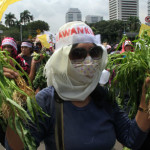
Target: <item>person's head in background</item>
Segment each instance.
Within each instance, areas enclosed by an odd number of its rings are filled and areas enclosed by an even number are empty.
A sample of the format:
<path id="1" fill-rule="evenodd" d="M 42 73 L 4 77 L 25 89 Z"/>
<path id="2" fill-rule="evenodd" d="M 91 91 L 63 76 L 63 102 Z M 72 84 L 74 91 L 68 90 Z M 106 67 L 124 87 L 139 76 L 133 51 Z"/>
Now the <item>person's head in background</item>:
<path id="1" fill-rule="evenodd" d="M 130 40 L 126 40 L 122 45 L 122 49 L 120 53 L 131 51 L 133 51 L 133 45 L 131 41 Z"/>
<path id="2" fill-rule="evenodd" d="M 5 37 L 2 41 L 1 48 L 2 46 L 2 50 L 7 50 L 10 54 L 10 56 L 14 58 L 18 55 L 17 52 L 17 45 L 15 39 L 11 37 Z"/>
<path id="3" fill-rule="evenodd" d="M 108 45 L 107 41 L 103 41 L 102 45 L 106 48 L 107 44 Z"/>
<path id="4" fill-rule="evenodd" d="M 49 51 L 50 49 L 50 54 L 51 56 L 54 52 L 55 51 L 53 46 L 50 46 Z"/>
<path id="5" fill-rule="evenodd" d="M 20 54 L 21 52 L 21 41 L 16 41 L 17 47 L 17 53 Z"/>
<path id="6" fill-rule="evenodd" d="M 108 45 L 106 45 L 107 53 L 110 54 L 112 50 L 112 49 L 111 45 L 106 44 Z"/>
<path id="7" fill-rule="evenodd" d="M 35 52 L 40 53 L 42 48 L 42 45 L 40 41 L 36 42 L 35 48 Z"/>
<path id="8" fill-rule="evenodd" d="M 31 56 L 31 55 L 33 51 L 33 43 L 31 41 L 27 40 L 26 40 L 22 42 L 21 45 L 21 55 L 24 56 Z"/>

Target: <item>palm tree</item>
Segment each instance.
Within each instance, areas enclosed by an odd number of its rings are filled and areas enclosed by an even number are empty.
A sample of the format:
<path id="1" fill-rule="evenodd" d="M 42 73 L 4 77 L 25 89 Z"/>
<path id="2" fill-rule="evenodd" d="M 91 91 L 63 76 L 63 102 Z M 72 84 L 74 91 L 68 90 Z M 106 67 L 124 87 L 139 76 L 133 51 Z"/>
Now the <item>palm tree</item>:
<path id="1" fill-rule="evenodd" d="M 29 14 L 31 13 L 27 10 L 25 10 L 21 13 L 20 14 L 20 20 L 23 24 L 24 22 L 24 26 L 27 22 L 28 24 L 32 19 L 33 21 L 33 16 Z"/>
<path id="2" fill-rule="evenodd" d="M 6 14 L 5 17 L 5 25 L 9 27 L 13 26 L 14 24 L 15 26 L 15 20 L 16 18 L 14 14 L 8 13 L 10 14 Z"/>
<path id="3" fill-rule="evenodd" d="M 15 23 L 16 26 L 20 26 L 20 23 L 22 23 L 18 20 L 16 20 Z"/>

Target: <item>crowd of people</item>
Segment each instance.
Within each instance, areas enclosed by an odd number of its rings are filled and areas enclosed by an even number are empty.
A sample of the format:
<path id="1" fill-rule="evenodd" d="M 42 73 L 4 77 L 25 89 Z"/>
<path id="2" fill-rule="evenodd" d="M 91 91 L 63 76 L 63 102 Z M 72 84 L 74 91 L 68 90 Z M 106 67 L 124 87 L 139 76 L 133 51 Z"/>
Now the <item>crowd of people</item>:
<path id="1" fill-rule="evenodd" d="M 105 46 L 96 40 L 92 30 L 85 22 L 76 21 L 67 23 L 60 28 L 56 37 L 56 48 L 54 52 L 48 54 L 52 54 L 45 66 L 44 71 L 47 81 L 47 87 L 39 91 L 36 95 L 36 100 L 45 113 L 51 117 L 44 115 L 42 116 L 44 117 L 38 116 L 39 124 L 32 124 L 29 122 L 28 128 L 35 142 L 37 148 L 43 140 L 44 141 L 46 150 L 111 150 L 116 142 L 116 139 L 125 146 L 135 150 L 139 150 L 148 136 L 150 127 L 150 121 L 148 118 L 148 113 L 143 110 L 147 110 L 148 106 L 145 101 L 146 93 L 146 86 L 149 86 L 150 80 L 148 77 L 143 84 L 141 101 L 139 103 L 140 108 L 137 112 L 136 116 L 131 120 L 126 112 L 121 109 L 116 102 L 109 97 L 109 91 L 106 87 L 99 84 L 99 81 L 103 71 L 106 67 L 108 54 L 116 53 L 109 50 L 112 48 L 109 44 Z M 10 52 L 10 56 L 20 63 L 23 69 L 27 72 L 32 83 L 34 80 L 38 66 L 43 58 L 41 54 L 39 60 L 34 60 L 32 55 L 36 48 L 39 52 L 42 47 L 38 42 L 35 49 L 33 49 L 33 45 L 31 41 L 22 41 L 21 46 L 21 50 L 19 54 L 17 54 L 17 45 L 14 39 L 7 36 L 2 42 L 2 50 L 6 50 Z M 13 130 L 9 128 L 6 133 L 1 130 L 0 131 L 1 142 L 6 149 L 7 150 L 21 150 L 25 148 L 21 140 L 16 141 L 19 137 Z M 122 53 L 126 51 L 133 51 L 131 40 L 126 40 L 122 46 L 122 49 L 118 50 L 117 53 Z M 3 70 L 5 76 L 9 78 L 16 78 L 18 74 L 12 70 L 4 67 Z M 68 35 L 62 34 L 68 31 Z"/>

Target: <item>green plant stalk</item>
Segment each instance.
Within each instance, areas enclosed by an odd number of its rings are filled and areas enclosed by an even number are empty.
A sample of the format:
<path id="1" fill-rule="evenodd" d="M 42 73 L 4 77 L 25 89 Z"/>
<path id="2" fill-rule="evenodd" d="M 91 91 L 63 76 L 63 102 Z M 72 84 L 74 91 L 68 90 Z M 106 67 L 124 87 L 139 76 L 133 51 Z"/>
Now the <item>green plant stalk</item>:
<path id="1" fill-rule="evenodd" d="M 150 52 L 150 48 L 145 45 L 150 45 L 150 38 L 149 36 L 145 34 L 145 35 L 134 41 L 137 44 L 135 45 L 140 44 L 140 48 L 137 46 L 135 46 L 134 52 L 125 52 L 121 54 L 117 54 L 109 55 L 109 60 L 107 65 L 107 69 L 109 69 L 111 74 L 115 71 L 115 76 L 111 82 L 111 85 L 109 85 L 109 88 L 112 94 L 114 100 L 116 96 L 119 97 L 119 104 L 123 106 L 121 107 L 124 108 L 124 96 L 128 91 L 129 93 L 130 98 L 127 105 L 131 108 L 130 109 L 129 115 L 132 117 L 137 110 L 137 106 L 140 100 L 142 91 L 142 86 L 144 82 L 146 77 L 150 77 Z M 146 98 L 146 102 L 148 103 L 150 99 L 150 88 L 147 89 Z M 120 91 L 118 95 L 116 95 L 116 89 L 120 89 Z M 121 42 L 125 39 L 124 37 Z"/>
<path id="2" fill-rule="evenodd" d="M 1 111 L 2 103 L 5 103 L 10 109 L 12 113 L 10 115 L 8 119 L 4 118 L 4 120 L 6 123 L 8 125 L 15 131 L 17 132 L 24 144 L 27 149 L 27 146 L 30 150 L 34 149 L 31 147 L 35 147 L 34 141 L 33 140 L 30 135 L 29 131 L 26 129 L 25 128 L 25 124 L 28 124 L 29 119 L 32 122 L 36 121 L 38 123 L 37 117 L 37 113 L 41 115 L 41 116 L 45 115 L 49 116 L 48 115 L 44 113 L 37 103 L 34 96 L 31 97 L 28 95 L 23 91 L 15 84 L 14 80 L 6 78 L 3 74 L 3 67 L 6 67 L 14 70 L 15 71 L 17 70 L 15 69 L 7 62 L 10 62 L 5 60 L 12 60 L 14 65 L 16 66 L 16 65 L 20 68 L 21 72 L 18 72 L 22 75 L 25 75 L 28 80 L 28 76 L 27 75 L 19 64 L 13 59 L 9 56 L 7 52 L 3 51 L 0 51 L 0 102 L 0 114 L 2 114 Z M 14 101 L 12 98 L 13 92 L 16 91 L 27 97 L 27 107 L 31 116 L 27 113 L 25 109 Z M 21 136 L 20 131 L 22 131 L 22 134 L 25 136 Z M 18 122 L 21 125 L 19 126 L 18 127 Z M 30 84 L 29 80 L 28 81 Z M 14 123 L 15 121 L 15 125 Z"/>

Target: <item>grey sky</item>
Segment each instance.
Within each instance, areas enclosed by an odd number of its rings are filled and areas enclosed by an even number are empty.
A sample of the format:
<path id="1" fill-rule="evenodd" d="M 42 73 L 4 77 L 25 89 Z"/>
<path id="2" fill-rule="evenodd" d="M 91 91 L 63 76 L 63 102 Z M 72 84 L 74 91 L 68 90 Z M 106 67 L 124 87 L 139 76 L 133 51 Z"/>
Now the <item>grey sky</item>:
<path id="1" fill-rule="evenodd" d="M 42 20 L 48 23 L 50 27 L 50 31 L 53 33 L 56 33 L 60 26 L 62 26 L 65 22 L 65 15 L 69 8 L 79 8 L 82 14 L 82 20 L 85 21 L 85 16 L 88 15 L 98 15 L 103 16 L 104 21 L 109 19 L 109 11 L 108 7 L 109 1 L 107 0 L 22 0 L 20 1 L 15 3 L 9 6 L 3 15 L 2 20 L 3 24 L 4 22 L 5 14 L 7 14 L 10 12 L 14 14 L 18 20 L 19 18 L 20 13 L 24 11 L 25 10 L 29 10 L 32 15 L 34 16 L 34 20 Z M 145 18 L 148 14 L 147 5 L 148 0 L 139 0 L 139 11 L 140 21 L 143 23 L 145 23 Z"/>

